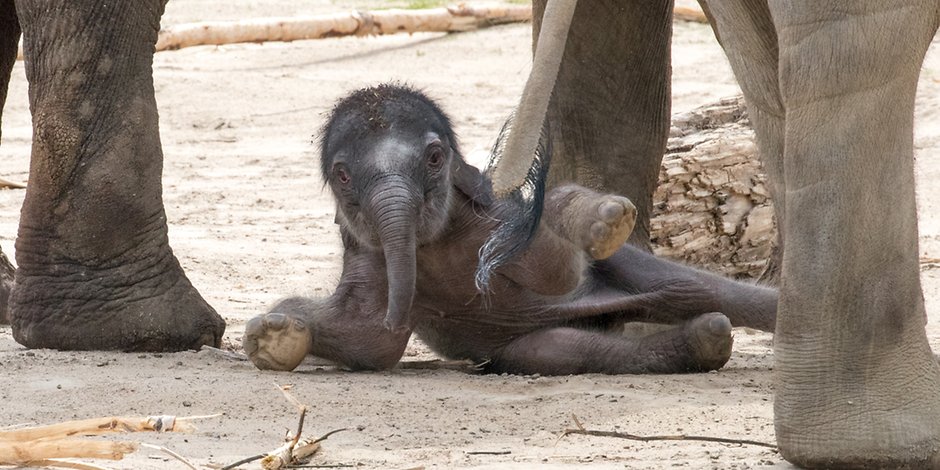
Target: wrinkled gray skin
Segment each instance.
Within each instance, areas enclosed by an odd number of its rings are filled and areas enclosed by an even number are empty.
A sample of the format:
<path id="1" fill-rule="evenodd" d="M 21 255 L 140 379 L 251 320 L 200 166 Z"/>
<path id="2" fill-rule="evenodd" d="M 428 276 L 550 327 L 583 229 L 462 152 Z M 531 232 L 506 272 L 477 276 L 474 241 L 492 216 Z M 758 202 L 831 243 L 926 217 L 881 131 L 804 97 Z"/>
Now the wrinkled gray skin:
<path id="1" fill-rule="evenodd" d="M 398 363 L 412 331 L 443 357 L 479 361 L 491 372 L 556 374 L 599 373 L 667 373 L 712 370 L 724 364 L 731 352 L 731 324 L 771 330 L 778 298 L 775 290 L 735 282 L 661 260 L 623 244 L 632 228 L 636 211 L 626 198 L 596 193 L 578 186 L 559 187 L 547 195 L 544 219 L 530 246 L 513 261 L 497 269 L 487 296 L 477 292 L 473 276 L 480 246 L 506 211 L 504 202 L 490 197 L 488 180 L 463 161 L 447 117 L 420 92 L 396 86 L 384 85 L 355 92 L 336 106 L 322 136 L 321 156 L 323 175 L 337 202 L 337 219 L 344 243 L 343 272 L 334 294 L 322 299 L 294 298 L 281 301 L 271 312 L 249 321 L 243 343 L 246 351 L 259 368 L 291 370 L 308 354 L 332 360 L 352 369 L 386 369 Z M 642 320 L 680 325 L 675 328 L 637 340 L 602 331 L 628 320 Z M 402 329 L 387 328 L 385 315 L 401 308 L 406 320 Z"/>
<path id="2" fill-rule="evenodd" d="M 164 4 L 162 0 L 131 2 L 67 1 L 17 1 L 0 0 L 0 102 L 2 106 L 22 27 L 31 114 L 34 128 L 29 183 L 21 216 L 16 248 L 17 270 L 9 304 L 15 340 L 31 348 L 150 350 L 176 350 L 219 344 L 225 327 L 223 320 L 192 287 L 168 245 L 161 184 L 162 158 L 152 80 L 152 56 Z"/>
<path id="3" fill-rule="evenodd" d="M 940 22 L 940 2 L 930 1 L 875 1 L 707 0 L 702 3 L 745 94 L 764 166 L 770 177 L 782 240 L 781 293 L 775 339 L 775 427 L 781 454 L 795 464 L 814 467 L 940 468 L 940 371 L 928 345 L 924 329 L 925 313 L 919 277 L 913 162 L 913 105 L 920 65 Z M 600 191 L 626 194 L 638 207 L 638 220 L 633 242 L 646 246 L 651 199 L 669 128 L 669 47 L 672 2 L 597 0 L 578 4 L 548 115 L 555 150 L 551 177 L 556 181 L 574 181 Z M 545 0 L 535 1 L 535 18 L 540 18 Z"/>

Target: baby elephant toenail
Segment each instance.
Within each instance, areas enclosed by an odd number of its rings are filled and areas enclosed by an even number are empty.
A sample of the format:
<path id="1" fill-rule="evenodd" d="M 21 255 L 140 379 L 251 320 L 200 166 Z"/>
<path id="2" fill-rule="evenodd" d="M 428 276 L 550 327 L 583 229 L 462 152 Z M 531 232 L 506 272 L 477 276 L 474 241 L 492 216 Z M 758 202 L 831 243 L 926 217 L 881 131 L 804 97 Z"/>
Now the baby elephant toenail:
<path id="1" fill-rule="evenodd" d="M 600 206 L 598 212 L 603 220 L 608 221 L 618 219 L 624 216 L 626 212 L 625 206 L 619 202 L 607 201 Z"/>
<path id="2" fill-rule="evenodd" d="M 730 334 L 732 330 L 732 326 L 730 321 L 725 315 L 717 316 L 709 321 L 709 328 L 712 334 L 723 336 Z"/>
<path id="3" fill-rule="evenodd" d="M 289 318 L 285 315 L 277 313 L 272 313 L 265 316 L 263 320 L 264 326 L 268 328 L 279 329 L 283 329 L 287 327 L 289 323 Z"/>
<path id="4" fill-rule="evenodd" d="M 601 222 L 596 222 L 591 225 L 591 235 L 593 240 L 604 240 L 609 236 L 611 231 L 610 226 L 605 223 Z"/>

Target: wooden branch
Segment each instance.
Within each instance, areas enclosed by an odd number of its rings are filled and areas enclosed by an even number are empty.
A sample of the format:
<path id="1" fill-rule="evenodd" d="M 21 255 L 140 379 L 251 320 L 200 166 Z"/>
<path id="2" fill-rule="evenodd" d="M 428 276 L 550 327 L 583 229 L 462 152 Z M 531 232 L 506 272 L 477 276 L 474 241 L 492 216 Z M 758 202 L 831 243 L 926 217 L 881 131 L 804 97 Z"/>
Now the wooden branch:
<path id="1" fill-rule="evenodd" d="M 112 441 L 101 441 L 78 439 L 47 439 L 49 440 L 0 442 L 0 465 L 28 465 L 32 462 L 58 458 L 92 458 L 97 459 L 120 460 L 127 454 L 137 450 L 137 444 L 132 442 Z"/>
<path id="2" fill-rule="evenodd" d="M 42 460 L 29 462 L 30 466 L 38 467 L 59 468 L 63 468 L 77 470 L 113 470 L 109 468 L 97 465 L 62 460 L 50 459 Z"/>
<path id="3" fill-rule="evenodd" d="M 758 441 L 738 439 L 704 436 L 680 435 L 643 436 L 611 431 L 607 431 L 574 429 L 565 429 L 563 435 L 565 436 L 575 434 L 602 437 L 609 437 L 647 442 L 656 441 L 696 441 L 759 446 L 776 450 L 777 446 L 773 444 Z"/>
<path id="4" fill-rule="evenodd" d="M 673 20 L 702 23 L 708 23 L 708 20 L 704 13 L 700 8 L 694 7 L 690 7 L 675 5 L 673 12 Z"/>
<path id="5" fill-rule="evenodd" d="M 188 432 L 195 429 L 190 421 L 211 416 L 177 418 L 173 416 L 152 416 L 148 417 L 110 417 L 71 421 L 51 425 L 26 428 L 0 432 L 0 465 L 61 466 L 71 468 L 82 468 L 74 463 L 51 460 L 59 458 L 89 458 L 119 460 L 126 454 L 137 450 L 138 444 L 134 442 L 86 440 L 78 437 L 128 432 Z M 173 453 L 163 448 L 164 452 Z"/>
<path id="6" fill-rule="evenodd" d="M 7 178 L 0 177 L 0 188 L 20 189 L 26 188 L 26 184 L 6 179 Z"/>
<path id="7" fill-rule="evenodd" d="M 21 442 L 45 439 L 59 439 L 64 437 L 98 435 L 120 432 L 192 432 L 195 428 L 190 421 L 201 417 L 177 418 L 173 416 L 152 416 L 150 417 L 110 417 L 71 421 L 51 425 L 26 428 L 8 431 L 0 431 L 0 445 L 10 442 Z"/>
<path id="8" fill-rule="evenodd" d="M 156 45 L 157 51 L 178 49 L 191 46 L 305 40 L 344 36 L 361 36 L 424 32 L 456 32 L 472 30 L 498 24 L 527 21 L 531 20 L 531 6 L 478 6 L 459 5 L 450 7 L 419 10 L 404 10 L 396 9 L 352 12 L 301 17 L 267 18 L 248 19 L 231 22 L 207 22 L 172 26 L 162 29 Z"/>
<path id="9" fill-rule="evenodd" d="M 646 442 L 657 441 L 694 441 L 757 446 L 778 450 L 776 445 L 759 441 L 739 439 L 705 436 L 683 435 L 674 435 L 644 436 L 612 431 L 589 430 L 584 427 L 575 415 L 571 415 L 577 429 L 565 429 L 560 437 L 562 438 L 572 434 L 602 437 L 610 437 L 631 440 Z"/>
<path id="10" fill-rule="evenodd" d="M 291 385 L 283 385 L 273 384 L 293 406 L 299 410 L 300 414 L 297 429 L 293 436 L 289 436 L 285 443 L 272 451 L 246 458 L 221 468 L 221 470 L 229 470 L 250 462 L 261 459 L 261 467 L 265 470 L 277 470 L 295 467 L 304 463 L 320 450 L 320 442 L 334 434 L 346 430 L 345 428 L 332 431 L 318 438 L 301 437 L 308 407 L 300 402 L 290 393 Z"/>
<path id="11" fill-rule="evenodd" d="M 197 467 L 182 456 L 168 448 L 156 445 L 149 444 L 145 443 L 141 443 L 140 446 L 147 448 L 160 451 L 168 455 L 181 462 L 185 465 L 192 470 L 199 470 Z"/>
<path id="12" fill-rule="evenodd" d="M 469 360 L 450 360 L 433 359 L 429 360 L 408 360 L 399 362 L 397 368 L 401 370 L 449 370 L 460 371 L 468 373 L 480 373 L 489 362 L 485 362 L 477 364 Z"/>

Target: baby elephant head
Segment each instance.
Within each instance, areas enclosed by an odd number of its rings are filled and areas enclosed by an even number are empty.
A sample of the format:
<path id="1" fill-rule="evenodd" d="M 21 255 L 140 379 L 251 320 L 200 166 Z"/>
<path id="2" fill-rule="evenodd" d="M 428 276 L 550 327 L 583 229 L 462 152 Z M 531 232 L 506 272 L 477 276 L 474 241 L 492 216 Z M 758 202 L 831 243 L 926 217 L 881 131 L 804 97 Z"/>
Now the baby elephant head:
<path id="1" fill-rule="evenodd" d="M 337 201 L 337 220 L 359 244 L 384 252 L 388 277 L 388 304 L 386 327 L 397 330 L 407 327 L 415 289 L 417 246 L 436 240 L 445 229 L 455 191 L 459 191 L 478 203 L 488 205 L 491 199 L 490 186 L 477 169 L 464 162 L 448 117 L 425 95 L 407 87 L 386 84 L 359 90 L 340 101 L 333 110 L 323 131 L 321 142 L 321 159 L 323 176 Z"/>

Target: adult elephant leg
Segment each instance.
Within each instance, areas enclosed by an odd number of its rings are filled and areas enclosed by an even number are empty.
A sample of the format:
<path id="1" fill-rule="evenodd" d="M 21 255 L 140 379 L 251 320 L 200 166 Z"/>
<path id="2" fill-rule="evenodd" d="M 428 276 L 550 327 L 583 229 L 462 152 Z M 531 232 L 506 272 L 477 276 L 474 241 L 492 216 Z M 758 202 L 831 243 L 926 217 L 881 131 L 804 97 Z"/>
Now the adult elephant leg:
<path id="1" fill-rule="evenodd" d="M 176 350 L 218 344 L 224 329 L 224 322 L 191 286 L 168 244 L 161 183 L 162 156 L 152 78 L 152 57 L 164 1 L 108 2 L 86 0 L 65 2 L 23 1 L 16 5 L 23 33 L 30 104 L 34 127 L 30 177 L 16 244 L 17 273 L 11 301 L 14 339 L 28 347 L 70 349 Z"/>
<path id="2" fill-rule="evenodd" d="M 782 289 L 775 341 L 776 374 L 775 427 L 782 456 L 804 466 L 902 468 L 940 466 L 940 371 L 924 335 L 925 313 L 919 277 L 913 158 L 913 106 L 920 64 L 939 23 L 936 1 L 892 2 L 850 0 L 839 2 L 793 2 L 785 0 L 769 3 L 780 45 L 780 87 L 786 114 L 784 165 L 787 216 L 783 227 L 786 244 L 782 267 Z"/>
<path id="3" fill-rule="evenodd" d="M 727 57 L 745 97 L 749 118 L 754 128 L 762 164 L 769 177 L 770 187 L 778 227 L 783 227 L 786 218 L 785 201 L 782 188 L 786 185 L 783 168 L 784 126 L 784 111 L 780 95 L 778 77 L 778 51 L 777 36 L 766 0 L 739 0 L 721 1 L 699 0 Z M 762 279 L 774 283 L 779 279 L 779 266 L 784 244 L 782 230 L 778 230 L 777 246 Z"/>
<path id="4" fill-rule="evenodd" d="M 647 249 L 649 242 L 649 219 L 652 207 L 652 194 L 655 188 L 668 134 L 670 115 L 670 46 L 672 1 L 653 1 L 592 0 L 579 2 L 570 29 L 567 44 L 547 116 L 553 141 L 553 157 L 549 183 L 575 182 L 603 193 L 613 193 L 628 196 L 638 209 L 637 222 L 630 241 Z M 534 35 L 537 39 L 545 0 L 538 0 L 534 3 Z"/>
<path id="5" fill-rule="evenodd" d="M 0 0 L 0 119 L 5 104 L 11 72 L 16 59 L 20 31 L 13 0 Z M 14 272 L 13 267 L 0 248 L 0 324 L 6 324 L 10 322 L 8 301 L 12 289 Z"/>

